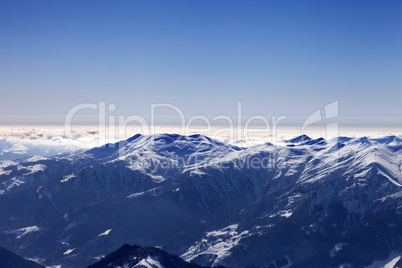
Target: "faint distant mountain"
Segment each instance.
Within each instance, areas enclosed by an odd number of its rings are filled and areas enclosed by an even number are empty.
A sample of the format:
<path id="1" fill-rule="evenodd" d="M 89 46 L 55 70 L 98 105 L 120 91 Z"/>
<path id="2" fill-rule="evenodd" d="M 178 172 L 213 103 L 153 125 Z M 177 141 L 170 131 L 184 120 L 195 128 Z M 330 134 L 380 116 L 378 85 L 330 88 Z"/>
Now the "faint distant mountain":
<path id="1" fill-rule="evenodd" d="M 304 135 L 275 146 L 270 144 L 245 148 L 220 143 L 202 135 L 183 136 L 173 135 L 136 136 L 117 144 L 110 144 L 79 153 L 42 159 L 30 159 L 22 162 L 0 161 L 0 244 L 25 257 L 44 259 L 45 265 L 61 265 L 65 267 L 80 267 L 89 265 L 126 243 L 144 246 L 156 246 L 189 262 L 207 266 L 248 267 L 363 267 L 380 262 L 397 262 L 402 255 L 402 141 L 400 137 L 392 136 L 379 139 L 342 137 L 336 140 L 312 139 Z"/>
<path id="2" fill-rule="evenodd" d="M 2 247 L 0 247 L 0 268 L 44 268 L 44 267 L 32 261 L 27 260 L 21 257 Z"/>
<path id="3" fill-rule="evenodd" d="M 176 255 L 172 255 L 158 248 L 152 247 L 145 247 L 145 248 L 137 246 L 136 245 L 132 246 L 125 244 L 121 248 L 114 252 L 108 255 L 98 262 L 88 267 L 89 268 L 123 267 L 154 268 L 201 268 L 205 266 L 203 266 L 187 262 L 186 262 Z"/>

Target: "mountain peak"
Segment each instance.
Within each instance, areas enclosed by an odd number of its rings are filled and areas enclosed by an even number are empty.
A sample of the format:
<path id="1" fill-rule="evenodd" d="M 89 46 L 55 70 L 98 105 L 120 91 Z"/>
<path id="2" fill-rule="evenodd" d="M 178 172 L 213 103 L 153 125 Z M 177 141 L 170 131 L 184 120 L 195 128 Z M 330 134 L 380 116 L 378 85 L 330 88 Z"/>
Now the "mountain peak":
<path id="1" fill-rule="evenodd" d="M 131 142 L 141 137 L 142 137 L 142 135 L 138 133 L 138 134 L 135 135 L 127 139 L 127 142 Z"/>
<path id="2" fill-rule="evenodd" d="M 125 243 L 121 248 L 114 252 L 108 255 L 98 262 L 89 266 L 88 268 L 113 267 L 152 267 L 159 268 L 166 267 L 201 268 L 206 266 L 197 265 L 197 264 L 187 262 L 175 255 L 170 254 L 163 250 L 155 247 L 141 247 L 137 245 L 131 246 Z"/>
<path id="3" fill-rule="evenodd" d="M 301 135 L 295 138 L 288 140 L 287 141 L 287 142 L 292 143 L 303 143 L 313 140 L 310 137 L 304 134 L 302 135 Z"/>

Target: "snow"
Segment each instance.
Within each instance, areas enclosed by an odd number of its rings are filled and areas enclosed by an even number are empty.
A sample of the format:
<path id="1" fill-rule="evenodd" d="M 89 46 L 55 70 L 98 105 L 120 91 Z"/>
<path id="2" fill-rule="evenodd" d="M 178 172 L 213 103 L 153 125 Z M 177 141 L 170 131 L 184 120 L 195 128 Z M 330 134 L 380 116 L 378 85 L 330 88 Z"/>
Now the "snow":
<path id="1" fill-rule="evenodd" d="M 104 232 L 98 235 L 99 236 L 106 236 L 110 233 L 112 229 L 109 229 Z"/>
<path id="2" fill-rule="evenodd" d="M 106 256 L 102 254 L 102 255 L 97 256 L 93 257 L 94 260 L 99 261 L 105 257 Z"/>
<path id="3" fill-rule="evenodd" d="M 10 175 L 12 171 L 10 170 L 5 170 L 3 169 L 13 165 L 15 165 L 18 163 L 8 160 L 4 161 L 0 161 L 0 175 Z"/>
<path id="4" fill-rule="evenodd" d="M 142 259 L 139 263 L 134 266 L 135 267 L 155 268 L 162 268 L 164 267 L 160 262 L 149 256 L 145 259 Z"/>
<path id="5" fill-rule="evenodd" d="M 57 240 L 57 242 L 63 245 L 69 246 L 68 240 L 70 237 L 71 236 L 66 237 L 68 238 L 62 239 Z"/>
<path id="6" fill-rule="evenodd" d="M 280 216 L 287 218 L 291 216 L 292 215 L 292 211 L 290 210 L 286 210 L 288 211 L 282 211 L 280 214 Z"/>
<path id="7" fill-rule="evenodd" d="M 47 167 L 45 165 L 41 164 L 35 164 L 37 165 L 27 166 L 20 166 L 19 164 L 18 169 L 24 169 L 28 171 L 29 172 L 24 173 L 24 175 L 28 175 L 33 174 L 40 171 L 44 171 Z"/>
<path id="8" fill-rule="evenodd" d="M 354 267 L 350 264 L 348 263 L 344 263 L 338 266 L 340 267 L 337 268 L 352 268 Z"/>
<path id="9" fill-rule="evenodd" d="M 401 258 L 401 256 L 398 256 L 394 258 L 383 267 L 385 268 L 394 268 L 396 264 Z"/>
<path id="10" fill-rule="evenodd" d="M 130 199 L 133 198 L 137 197 L 142 196 L 146 193 L 144 192 L 140 192 L 138 193 L 134 193 L 126 197 Z"/>
<path id="11" fill-rule="evenodd" d="M 239 234 L 236 230 L 239 224 L 232 224 L 220 230 L 206 232 L 205 237 L 201 241 L 197 242 L 192 246 L 183 254 L 180 256 L 187 261 L 191 261 L 197 257 L 201 255 L 214 255 L 215 257 L 214 261 L 212 266 L 224 265 L 225 264 L 224 260 L 231 255 L 230 250 L 234 247 L 238 245 L 241 239 L 249 235 L 249 231 L 246 230 Z"/>
<path id="12" fill-rule="evenodd" d="M 163 176 L 159 175 L 155 175 L 149 174 L 147 175 L 151 175 L 150 176 L 154 182 L 159 183 L 160 183 L 166 180 Z"/>
<path id="13" fill-rule="evenodd" d="M 195 168 L 190 170 L 191 174 L 197 175 L 201 176 L 207 174 L 199 169 Z"/>
<path id="14" fill-rule="evenodd" d="M 269 216 L 271 218 L 275 218 L 273 217 L 279 216 L 283 217 L 288 218 L 292 215 L 292 211 L 290 210 L 283 210 L 285 211 L 280 211 L 276 213 Z"/>
<path id="15" fill-rule="evenodd" d="M 255 227 L 257 230 L 262 228 L 266 229 L 264 228 L 270 228 L 274 226 L 274 224 L 267 224 L 269 225 L 257 226 Z"/>
<path id="16" fill-rule="evenodd" d="M 140 196 L 142 196 L 146 194 L 149 194 L 153 196 L 156 196 L 156 192 L 157 188 L 154 188 L 150 189 L 146 191 L 142 192 L 134 193 L 126 197 L 129 199 L 134 198 Z"/>
<path id="17" fill-rule="evenodd" d="M 207 232 L 206 235 L 207 237 L 212 236 L 220 236 L 229 234 L 231 235 L 235 235 L 236 233 L 235 229 L 236 230 L 238 226 L 238 224 L 235 224 L 228 226 L 222 229 L 217 231 Z"/>
<path id="18" fill-rule="evenodd" d="M 38 264 L 43 265 L 43 262 L 46 260 L 43 258 L 24 258 L 27 260 L 38 263 Z"/>
<path id="19" fill-rule="evenodd" d="M 390 177 L 382 171 L 380 171 L 377 173 L 383 176 L 389 180 L 390 182 L 399 187 L 402 187 L 402 186 L 401 184 Z"/>
<path id="20" fill-rule="evenodd" d="M 297 200 L 299 198 L 303 196 L 300 194 L 295 194 L 297 195 L 289 196 L 288 199 L 288 205 L 290 205 L 294 204 Z"/>
<path id="21" fill-rule="evenodd" d="M 25 183 L 25 181 L 20 178 L 19 180 L 17 177 L 14 177 L 7 181 L 2 184 L 5 185 L 7 187 L 7 191 L 10 191 L 12 188 L 17 187 Z"/>
<path id="22" fill-rule="evenodd" d="M 33 156 L 25 160 L 27 162 L 35 162 L 43 160 L 47 160 L 48 158 L 38 155 L 34 155 L 36 156 Z"/>
<path id="23" fill-rule="evenodd" d="M 70 249 L 69 249 L 64 252 L 63 255 L 68 255 L 76 249 L 74 248 Z"/>
<path id="24" fill-rule="evenodd" d="M 334 246 L 334 247 L 329 253 L 331 257 L 335 257 L 336 253 L 342 250 L 342 247 L 348 245 L 347 243 L 339 243 Z"/>
<path id="25" fill-rule="evenodd" d="M 15 234 L 17 239 L 19 239 L 26 235 L 30 233 L 35 232 L 40 230 L 40 228 L 36 226 L 29 226 L 24 228 L 16 229 L 11 231 L 5 232 L 3 233 L 10 234 Z"/>
<path id="26" fill-rule="evenodd" d="M 72 174 L 68 175 L 65 175 L 62 180 L 59 181 L 63 183 L 67 182 L 73 178 L 77 177 L 76 176 Z"/>
<path id="27" fill-rule="evenodd" d="M 365 267 L 366 268 L 379 268 L 377 267 L 386 268 L 398 268 L 394 265 L 401 259 L 402 255 L 398 253 L 394 252 L 392 252 L 389 257 L 385 260 L 379 260 L 374 262 L 370 265 Z"/>

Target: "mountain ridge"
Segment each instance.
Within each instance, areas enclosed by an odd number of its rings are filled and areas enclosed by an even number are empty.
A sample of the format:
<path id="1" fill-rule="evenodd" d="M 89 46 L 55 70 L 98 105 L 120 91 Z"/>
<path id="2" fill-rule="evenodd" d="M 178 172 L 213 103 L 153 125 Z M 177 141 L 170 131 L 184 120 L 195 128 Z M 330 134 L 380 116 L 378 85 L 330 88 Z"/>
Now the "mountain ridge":
<path id="1" fill-rule="evenodd" d="M 22 257 L 15 254 L 3 247 L 0 247 L 0 267 L 9 268 L 44 268 L 44 266 L 30 260 L 27 260 Z"/>

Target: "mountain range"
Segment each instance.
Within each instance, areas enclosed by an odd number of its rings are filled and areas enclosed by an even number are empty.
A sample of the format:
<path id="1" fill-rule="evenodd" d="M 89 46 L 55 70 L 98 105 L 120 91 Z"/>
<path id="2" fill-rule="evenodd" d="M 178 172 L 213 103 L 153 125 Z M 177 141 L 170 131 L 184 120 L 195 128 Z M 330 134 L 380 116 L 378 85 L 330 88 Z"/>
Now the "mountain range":
<path id="1" fill-rule="evenodd" d="M 396 265 L 402 254 L 402 139 L 396 135 L 377 139 L 340 137 L 332 140 L 312 139 L 305 135 L 274 145 L 269 143 L 245 148 L 219 142 L 202 135 L 183 136 L 174 134 L 147 136 L 138 134 L 125 141 L 66 155 L 33 158 L 21 161 L 0 160 L 0 245 L 20 255 L 44 265 L 60 265 L 64 267 L 82 267 L 93 264 L 125 244 L 135 244 L 144 247 L 157 247 L 179 256 L 188 262 L 204 266 L 251 267 L 379 267 L 389 264 Z"/>

